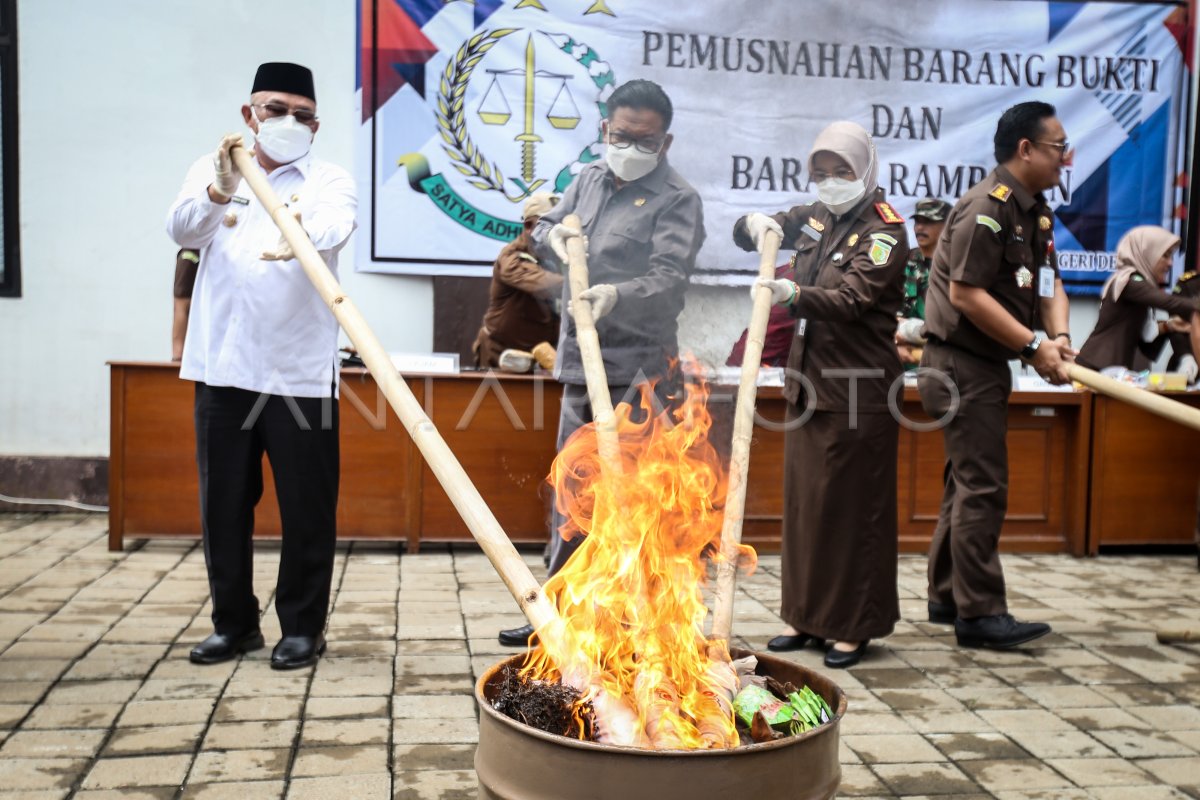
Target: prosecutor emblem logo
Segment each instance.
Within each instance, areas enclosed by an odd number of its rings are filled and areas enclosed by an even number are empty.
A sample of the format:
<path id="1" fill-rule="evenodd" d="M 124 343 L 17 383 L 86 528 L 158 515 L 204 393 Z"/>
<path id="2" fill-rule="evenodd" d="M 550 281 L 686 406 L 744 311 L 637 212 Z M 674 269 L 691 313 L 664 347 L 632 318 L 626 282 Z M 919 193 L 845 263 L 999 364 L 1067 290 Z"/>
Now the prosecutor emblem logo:
<path id="1" fill-rule="evenodd" d="M 446 155 L 456 171 L 432 174 L 427 154 L 419 151 L 402 155 L 397 162 L 407 170 L 410 188 L 426 195 L 447 216 L 478 235 L 507 242 L 521 232 L 520 204 L 535 191 L 563 192 L 580 169 L 603 155 L 598 123 L 607 113 L 605 102 L 617 84 L 611 68 L 589 45 L 553 31 L 513 28 L 477 30 L 448 56 L 435 93 L 428 97 L 435 118 L 436 138 L 431 144 Z M 502 197 L 512 214 L 492 214 L 479 207 L 494 205 Z"/>

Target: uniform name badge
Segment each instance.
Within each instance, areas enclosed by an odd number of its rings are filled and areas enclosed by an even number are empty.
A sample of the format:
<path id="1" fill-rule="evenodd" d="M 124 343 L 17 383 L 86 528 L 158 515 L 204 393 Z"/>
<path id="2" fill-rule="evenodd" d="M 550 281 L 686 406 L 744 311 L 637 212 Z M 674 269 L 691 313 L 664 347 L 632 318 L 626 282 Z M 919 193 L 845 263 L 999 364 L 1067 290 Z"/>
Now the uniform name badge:
<path id="1" fill-rule="evenodd" d="M 797 321 L 796 330 L 796 337 L 804 337 L 807 323 L 807 318 L 801 318 Z"/>
<path id="2" fill-rule="evenodd" d="M 1038 272 L 1038 296 L 1044 298 L 1053 298 L 1055 290 L 1055 277 L 1053 268 L 1046 266 L 1042 266 Z"/>

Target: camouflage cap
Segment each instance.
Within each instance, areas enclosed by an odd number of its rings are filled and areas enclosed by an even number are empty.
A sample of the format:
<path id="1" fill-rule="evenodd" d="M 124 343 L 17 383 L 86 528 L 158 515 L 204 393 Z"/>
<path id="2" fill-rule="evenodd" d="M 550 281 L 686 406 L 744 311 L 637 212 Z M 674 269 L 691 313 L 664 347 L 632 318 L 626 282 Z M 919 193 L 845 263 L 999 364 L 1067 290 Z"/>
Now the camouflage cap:
<path id="1" fill-rule="evenodd" d="M 947 202 L 938 198 L 928 197 L 917 202 L 912 217 L 919 218 L 933 222 L 941 222 L 945 220 L 951 209 L 951 205 Z"/>

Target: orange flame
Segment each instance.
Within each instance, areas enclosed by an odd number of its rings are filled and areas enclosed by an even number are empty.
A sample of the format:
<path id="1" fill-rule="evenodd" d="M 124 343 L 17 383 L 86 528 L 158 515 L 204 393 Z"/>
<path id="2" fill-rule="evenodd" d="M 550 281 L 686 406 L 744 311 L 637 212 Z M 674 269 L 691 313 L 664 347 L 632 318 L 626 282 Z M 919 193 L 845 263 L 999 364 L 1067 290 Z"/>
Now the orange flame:
<path id="1" fill-rule="evenodd" d="M 707 613 L 700 588 L 707 575 L 705 557 L 719 559 L 726 477 L 718 456 L 707 438 L 712 423 L 706 407 L 709 391 L 707 385 L 688 381 L 684 401 L 671 413 L 654 413 L 657 400 L 651 388 L 643 388 L 637 410 L 624 403 L 616 408 L 622 466 L 620 473 L 605 468 L 599 454 L 595 425 L 586 425 L 573 435 L 555 460 L 551 476 L 559 508 L 567 520 L 560 533 L 566 538 L 586 536 L 578 551 L 543 588 L 562 616 L 562 630 L 540 638 L 525 667 L 527 677 L 562 681 L 582 690 L 594 707 L 601 741 L 660 749 L 693 749 L 737 746 L 738 740 L 730 703 L 738 685 L 725 646 L 711 647 L 702 630 Z M 753 549 L 742 545 L 739 565 L 751 571 L 757 559 Z"/>

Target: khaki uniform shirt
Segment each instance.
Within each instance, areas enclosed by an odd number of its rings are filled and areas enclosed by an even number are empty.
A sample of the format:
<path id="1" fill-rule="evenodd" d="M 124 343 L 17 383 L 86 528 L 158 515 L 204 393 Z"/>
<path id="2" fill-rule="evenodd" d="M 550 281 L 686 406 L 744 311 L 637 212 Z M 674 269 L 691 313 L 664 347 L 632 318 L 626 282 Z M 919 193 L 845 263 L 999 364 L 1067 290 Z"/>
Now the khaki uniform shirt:
<path id="1" fill-rule="evenodd" d="M 926 336 L 966 349 L 982 357 L 1000 361 L 1016 358 L 1019 354 L 986 335 L 951 304 L 949 294 L 951 280 L 986 290 L 1012 317 L 1032 329 L 1038 327 L 1038 298 L 1053 296 L 1054 282 L 1058 277 L 1057 259 L 1053 247 L 1052 214 L 1042 194 L 1032 195 L 1001 165 L 968 190 L 951 210 L 934 256 L 926 302 Z"/>
<path id="2" fill-rule="evenodd" d="M 519 239 L 505 246 L 495 262 L 489 294 L 489 306 L 475 344 L 476 366 L 497 366 L 500 353 L 509 348 L 527 351 L 542 342 L 556 342 L 559 332 L 559 317 L 553 305 L 564 281 L 561 275 L 543 269 L 531 254 L 522 249 L 523 242 Z"/>
<path id="3" fill-rule="evenodd" d="M 784 394 L 793 403 L 807 406 L 804 384 L 795 376 L 802 375 L 812 386 L 817 411 L 878 413 L 888 410 L 888 391 L 902 371 L 894 342 L 896 318 L 903 296 L 904 267 L 909 250 L 904 222 L 884 201 L 882 189 L 844 216 L 836 218 L 822 203 L 806 204 L 772 216 L 783 229 L 784 246 L 796 249 L 794 276 L 801 289 L 791 312 L 797 317 L 796 334 L 790 352 Z M 755 249 L 743 217 L 735 224 L 734 242 L 745 250 Z M 846 370 L 861 371 L 856 384 Z"/>

